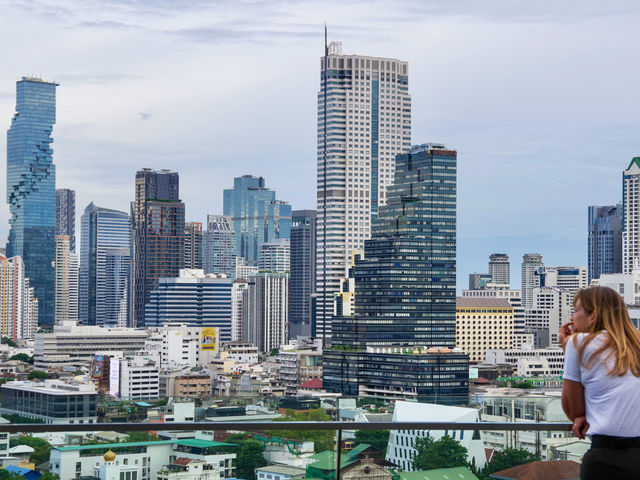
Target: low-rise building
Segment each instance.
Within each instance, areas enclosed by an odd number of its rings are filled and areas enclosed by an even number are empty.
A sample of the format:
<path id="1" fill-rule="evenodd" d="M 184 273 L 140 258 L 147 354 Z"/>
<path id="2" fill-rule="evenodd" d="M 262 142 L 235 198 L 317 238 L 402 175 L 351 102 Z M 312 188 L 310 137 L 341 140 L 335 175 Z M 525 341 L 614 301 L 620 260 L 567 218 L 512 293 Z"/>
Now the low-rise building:
<path id="1" fill-rule="evenodd" d="M 206 374 L 194 374 L 183 372 L 162 372 L 160 375 L 160 395 L 168 397 L 185 397 L 189 398 L 206 397 L 212 396 L 212 380 L 210 375 Z"/>
<path id="2" fill-rule="evenodd" d="M 235 453 L 215 453 L 216 447 L 231 444 L 202 440 L 187 439 L 185 440 L 167 440 L 140 442 L 132 442 L 91 445 L 77 445 L 52 448 L 50 454 L 50 471 L 63 479 L 70 479 L 82 477 L 97 477 L 103 479 L 99 475 L 100 469 L 110 465 L 124 466 L 139 472 L 136 480 L 158 480 L 166 477 L 159 476 L 159 472 L 166 472 L 166 465 L 174 464 L 180 457 L 204 463 L 202 471 L 218 471 L 219 477 L 228 478 L 235 478 Z M 187 477 L 168 477 L 182 480 L 191 478 Z M 118 476 L 114 478 L 128 478 Z"/>
<path id="3" fill-rule="evenodd" d="M 564 365 L 564 351 L 560 348 L 535 348 L 528 345 L 523 348 L 517 349 L 502 349 L 488 350 L 485 357 L 488 364 L 511 364 L 515 369 L 515 375 L 526 377 L 539 376 L 562 376 Z"/>
<path id="4" fill-rule="evenodd" d="M 60 380 L 45 380 L 44 382 L 26 381 L 19 381 L 7 382 L 0 387 L 0 397 L 1 401 L 0 414 L 14 414 L 51 424 L 74 423 L 97 423 L 97 392 L 92 384 L 66 383 Z"/>
<path id="5" fill-rule="evenodd" d="M 157 480 L 220 480 L 220 470 L 213 465 L 209 465 L 204 461 L 180 457 L 175 460 L 172 464 L 165 465 L 162 470 L 157 473 Z"/>
<path id="6" fill-rule="evenodd" d="M 270 480 L 274 479 L 283 480 L 293 480 L 304 479 L 306 475 L 306 469 L 279 465 L 269 465 L 267 466 L 256 468 L 257 480 Z"/>
<path id="7" fill-rule="evenodd" d="M 61 368 L 67 366 L 75 368 L 90 366 L 95 353 L 99 351 L 122 351 L 124 355 L 130 355 L 144 348 L 148 335 L 147 331 L 130 328 L 104 328 L 97 326 L 80 326 L 72 321 L 65 321 L 58 325 L 55 325 L 52 332 L 35 334 L 34 357 L 34 367 L 40 369 Z"/>

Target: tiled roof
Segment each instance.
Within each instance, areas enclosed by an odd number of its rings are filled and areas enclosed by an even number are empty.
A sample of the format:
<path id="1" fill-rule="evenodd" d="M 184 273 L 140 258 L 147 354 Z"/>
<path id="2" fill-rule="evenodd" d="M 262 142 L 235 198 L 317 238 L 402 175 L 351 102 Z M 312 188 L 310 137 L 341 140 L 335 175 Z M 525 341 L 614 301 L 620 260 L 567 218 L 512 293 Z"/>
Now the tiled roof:
<path id="1" fill-rule="evenodd" d="M 322 379 L 318 378 L 314 378 L 300 385 L 299 384 L 299 388 L 314 389 L 321 389 L 323 384 Z"/>
<path id="2" fill-rule="evenodd" d="M 580 476 L 580 464 L 576 462 L 568 460 L 558 460 L 554 461 L 540 461 L 532 462 L 490 474 L 490 478 L 497 480 L 547 480 L 551 479 L 558 480 L 579 480 Z"/>

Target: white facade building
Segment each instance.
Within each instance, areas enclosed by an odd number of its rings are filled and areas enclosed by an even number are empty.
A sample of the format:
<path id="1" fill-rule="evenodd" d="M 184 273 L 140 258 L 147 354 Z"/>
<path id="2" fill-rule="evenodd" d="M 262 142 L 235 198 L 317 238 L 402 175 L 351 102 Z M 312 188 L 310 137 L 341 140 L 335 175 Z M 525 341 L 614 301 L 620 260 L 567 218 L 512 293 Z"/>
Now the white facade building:
<path id="1" fill-rule="evenodd" d="M 534 273 L 537 268 L 543 265 L 542 255 L 535 253 L 530 254 L 524 254 L 521 266 L 521 282 L 522 304 L 525 309 L 528 309 L 532 308 L 533 300 L 533 288 L 536 286 L 534 280 Z"/>
<path id="2" fill-rule="evenodd" d="M 493 364 L 510 364 L 514 366 L 516 375 L 525 377 L 546 376 L 561 376 L 564 368 L 564 351 L 560 348 L 550 348 L 536 349 L 529 345 L 524 348 L 512 349 L 488 349 L 485 355 L 486 363 Z"/>
<path id="3" fill-rule="evenodd" d="M 133 356 L 120 361 L 120 397 L 128 399 L 146 399 L 159 397 L 160 379 L 159 381 L 160 374 L 158 365 L 149 358 L 142 356 Z"/>
<path id="4" fill-rule="evenodd" d="M 0 254 L 0 299 L 1 307 L 0 316 L 2 335 L 14 340 L 26 338 L 33 338 L 38 326 L 38 302 L 34 295 L 34 290 L 29 283 L 29 279 L 25 277 L 25 270 L 22 257 L 13 257 L 8 259 Z"/>
<path id="5" fill-rule="evenodd" d="M 54 326 L 52 333 L 37 333 L 35 337 L 34 354 L 35 360 L 34 364 L 35 368 L 44 369 L 66 366 L 89 366 L 95 353 L 99 351 L 121 351 L 125 354 L 132 354 L 144 348 L 148 333 L 142 330 L 127 328 L 104 328 L 97 326 L 80 326 L 70 321 Z"/>
<path id="6" fill-rule="evenodd" d="M 237 277 L 232 284 L 231 299 L 232 314 L 231 319 L 231 339 L 233 342 L 240 341 L 242 337 L 243 299 L 244 292 L 248 287 L 248 283 L 246 279 L 242 277 Z"/>
<path id="7" fill-rule="evenodd" d="M 333 307 L 333 294 L 339 290 L 340 280 L 346 276 L 352 250 L 363 250 L 365 240 L 370 236 L 371 220 L 377 216 L 378 206 L 386 204 L 386 188 L 393 182 L 396 155 L 408 151 L 411 144 L 411 99 L 408 89 L 408 63 L 395 59 L 342 54 L 340 42 L 331 42 L 326 59 L 322 56 L 320 64 L 322 79 L 318 94 L 317 207 L 317 263 L 316 290 L 317 296 L 316 337 L 330 336 L 330 325 Z"/>
<path id="8" fill-rule="evenodd" d="M 623 173 L 623 212 L 622 217 L 623 221 L 622 230 L 622 261 L 623 273 L 632 273 L 634 265 L 634 260 L 640 258 L 640 157 L 634 157 L 627 168 Z"/>
<path id="9" fill-rule="evenodd" d="M 249 288 L 244 292 L 243 301 L 243 313 L 242 340 L 250 342 L 256 346 L 262 352 L 267 352 L 287 342 L 289 321 L 288 316 L 288 295 L 289 275 L 278 273 L 261 273 L 249 279 Z"/>
<path id="10" fill-rule="evenodd" d="M 467 458 L 470 463 L 474 458 L 477 468 L 483 468 L 486 462 L 483 442 L 473 431 L 455 430 L 448 431 L 434 430 L 391 430 L 385 459 L 405 471 L 413 471 L 412 460 L 417 452 L 414 447 L 416 438 L 429 436 L 435 440 L 439 439 L 448 434 L 468 450 Z M 451 422 L 470 423 L 479 421 L 479 415 L 477 409 L 432 404 L 401 401 L 396 401 L 393 416 L 393 422 L 409 422 L 418 420 L 426 422 Z"/>
<path id="11" fill-rule="evenodd" d="M 573 295 L 580 289 L 588 287 L 588 274 L 586 266 L 568 267 L 561 267 L 539 266 L 534 273 L 534 287 L 542 286 L 555 287 L 568 291 Z"/>
<path id="12" fill-rule="evenodd" d="M 256 275 L 258 272 L 258 267 L 254 265 L 247 265 L 246 259 L 242 257 L 236 257 L 235 278 L 241 278 L 246 280 L 252 276 Z"/>
<path id="13" fill-rule="evenodd" d="M 283 273 L 289 273 L 290 269 L 290 243 L 289 239 L 281 239 L 281 240 L 270 242 L 266 242 L 261 245 L 258 260 L 258 267 L 259 271 Z"/>

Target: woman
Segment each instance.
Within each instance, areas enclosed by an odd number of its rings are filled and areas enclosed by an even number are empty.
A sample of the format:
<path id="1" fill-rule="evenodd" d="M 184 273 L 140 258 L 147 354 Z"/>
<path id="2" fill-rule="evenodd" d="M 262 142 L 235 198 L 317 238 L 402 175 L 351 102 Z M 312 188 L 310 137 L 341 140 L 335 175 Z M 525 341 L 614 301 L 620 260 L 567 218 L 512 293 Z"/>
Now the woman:
<path id="1" fill-rule="evenodd" d="M 561 327 L 559 336 L 565 355 L 564 380 L 562 394 L 562 406 L 569 419 L 573 421 L 573 432 L 580 438 L 591 437 L 591 449 L 584 456 L 581 468 L 581 479 L 640 479 L 640 333 L 631 322 L 624 301 L 620 295 L 611 288 L 597 286 L 578 291 L 574 299 L 575 312 L 570 321 Z"/>

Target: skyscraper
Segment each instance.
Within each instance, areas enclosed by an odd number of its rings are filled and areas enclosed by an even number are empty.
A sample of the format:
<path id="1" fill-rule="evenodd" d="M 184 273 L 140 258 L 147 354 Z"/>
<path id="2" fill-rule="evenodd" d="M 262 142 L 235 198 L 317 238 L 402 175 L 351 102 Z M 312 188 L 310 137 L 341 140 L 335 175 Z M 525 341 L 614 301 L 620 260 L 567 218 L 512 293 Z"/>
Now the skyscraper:
<path id="1" fill-rule="evenodd" d="M 17 84 L 17 94 L 16 111 L 7 134 L 7 199 L 10 210 L 10 229 L 6 251 L 7 257 L 22 256 L 26 272 L 38 300 L 39 325 L 52 325 L 54 321 L 54 298 L 55 284 L 54 271 L 55 249 L 55 167 L 53 163 L 52 132 L 56 111 L 55 83 L 44 82 L 40 79 L 23 77 Z"/>
<path id="2" fill-rule="evenodd" d="M 184 255 L 184 264 L 183 268 L 188 269 L 202 269 L 202 222 L 185 222 Z"/>
<path id="3" fill-rule="evenodd" d="M 262 352 L 268 352 L 287 343 L 289 337 L 288 330 L 288 307 L 289 275 L 285 273 L 268 273 L 264 272 L 249 278 L 247 289 L 243 291 L 242 340 L 253 343 Z"/>
<path id="4" fill-rule="evenodd" d="M 599 279 L 601 274 L 622 273 L 622 206 L 619 202 L 616 206 L 588 206 L 588 279 L 590 284 L 592 279 Z"/>
<path id="5" fill-rule="evenodd" d="M 263 243 L 259 253 L 258 265 L 259 271 L 283 273 L 290 273 L 290 243 L 288 239 L 282 239 L 277 241 Z"/>
<path id="6" fill-rule="evenodd" d="M 236 256 L 245 258 L 249 265 L 256 265 L 261 245 L 265 242 L 290 238 L 291 216 L 291 206 L 286 202 L 275 200 L 276 192 L 266 188 L 264 178 L 250 175 L 234 178 L 234 189 L 224 189 L 223 207 L 224 215 L 231 217 L 236 243 Z"/>
<path id="7" fill-rule="evenodd" d="M 128 287 L 130 252 L 130 230 L 129 215 L 125 212 L 99 207 L 92 202 L 86 207 L 81 219 L 81 237 L 79 287 L 79 320 L 84 325 L 123 325 L 121 312 L 124 311 L 125 319 L 128 307 Z"/>
<path id="8" fill-rule="evenodd" d="M 216 274 L 223 273 L 229 278 L 235 278 L 236 256 L 236 237 L 233 227 L 231 217 L 220 215 L 207 215 L 207 229 L 203 234 L 202 262 L 205 273 L 210 274 Z"/>
<path id="9" fill-rule="evenodd" d="M 524 254 L 521 266 L 521 283 L 522 305 L 524 309 L 529 309 L 533 308 L 533 289 L 536 285 L 534 275 L 537 268 L 543 266 L 542 255 L 535 253 L 530 254 Z"/>
<path id="10" fill-rule="evenodd" d="M 379 207 L 387 202 L 386 187 L 392 183 L 395 167 L 396 154 L 409 151 L 411 139 L 411 98 L 408 91 L 408 63 L 395 59 L 342 54 L 340 42 L 332 42 L 321 61 L 321 85 L 318 93 L 317 228 L 316 332 L 315 337 L 330 336 L 333 296 L 339 289 L 340 280 L 347 276 L 347 269 L 353 250 L 362 250 L 366 239 L 370 236 L 371 221 L 377 216 Z"/>
<path id="11" fill-rule="evenodd" d="M 135 199 L 132 205 L 131 221 L 132 227 L 132 260 L 130 294 L 130 310 L 131 326 L 138 327 L 144 326 L 145 306 L 149 301 L 151 292 L 157 289 L 159 278 L 177 278 L 184 262 L 185 205 L 179 200 L 179 173 L 166 170 L 156 171 L 146 168 L 136 172 L 135 187 Z"/>
<path id="12" fill-rule="evenodd" d="M 634 157 L 627 168 L 623 173 L 623 193 L 622 236 L 622 272 L 626 274 L 632 273 L 634 261 L 634 259 L 640 257 L 640 157 Z"/>
<path id="13" fill-rule="evenodd" d="M 76 252 L 75 241 L 75 191 L 70 189 L 56 189 L 56 211 L 55 236 L 64 235 L 69 236 L 70 246 L 70 252 Z"/>
<path id="14" fill-rule="evenodd" d="M 292 212 L 290 267 L 289 317 L 290 321 L 290 336 L 294 338 L 299 335 L 311 336 L 311 296 L 315 291 L 316 265 L 316 246 L 317 216 L 315 210 L 298 210 Z"/>
<path id="15" fill-rule="evenodd" d="M 56 235 L 55 240 L 55 322 L 57 324 L 69 320 L 78 321 L 78 255 L 70 251 L 70 237 L 67 235 Z"/>
<path id="16" fill-rule="evenodd" d="M 426 144 L 413 147 L 409 153 L 396 156 L 395 183 L 388 188 L 388 203 L 380 207 L 378 219 L 374 221 L 371 239 L 365 241 L 363 257 L 356 259 L 352 272 L 355 282 L 354 316 L 335 317 L 333 322 L 332 349 L 326 350 L 323 357 L 323 387 L 332 392 L 341 392 L 348 395 L 383 396 L 390 398 L 412 397 L 419 401 L 434 401 L 450 403 L 466 403 L 468 392 L 468 356 L 455 348 L 456 326 L 456 153 L 439 144 Z"/>
<path id="17" fill-rule="evenodd" d="M 490 258 L 488 268 L 488 272 L 491 277 L 491 283 L 506 285 L 510 285 L 510 266 L 509 257 L 507 254 L 495 253 L 490 255 Z"/>
<path id="18" fill-rule="evenodd" d="M 0 254 L 0 292 L 3 292 L 0 296 L 0 327 L 2 336 L 15 340 L 23 338 L 33 338 L 37 330 L 38 314 L 38 301 L 34 294 L 34 290 L 25 274 L 25 268 L 21 257 L 15 257 L 8 259 Z"/>
<path id="19" fill-rule="evenodd" d="M 219 340 L 225 342 L 231 341 L 232 315 L 232 280 L 215 274 L 204 274 L 203 270 L 191 269 L 182 269 L 177 277 L 160 279 L 157 286 L 150 294 L 150 300 L 145 307 L 145 325 L 151 327 L 161 326 L 173 322 L 179 322 L 191 327 L 219 327 Z"/>

